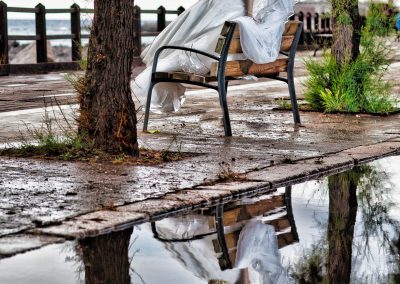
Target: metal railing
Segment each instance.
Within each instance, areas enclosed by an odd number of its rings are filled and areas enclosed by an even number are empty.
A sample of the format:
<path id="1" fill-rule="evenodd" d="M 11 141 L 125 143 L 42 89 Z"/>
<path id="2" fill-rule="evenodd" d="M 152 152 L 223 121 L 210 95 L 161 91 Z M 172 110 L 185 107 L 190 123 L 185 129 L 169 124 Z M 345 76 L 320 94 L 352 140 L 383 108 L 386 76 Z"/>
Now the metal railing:
<path id="1" fill-rule="evenodd" d="M 92 9 L 82 9 L 78 4 L 73 4 L 70 8 L 64 9 L 46 9 L 44 5 L 40 4 L 33 8 L 8 7 L 3 1 L 0 1 L 0 75 L 5 75 L 23 73 L 40 73 L 63 70 L 76 70 L 80 68 L 78 62 L 82 57 L 82 39 L 88 39 L 90 34 L 82 34 L 81 21 L 81 14 L 91 14 L 95 11 Z M 134 42 L 136 59 L 139 59 L 142 47 L 142 37 L 153 37 L 158 35 L 167 25 L 166 15 L 170 14 L 179 15 L 186 10 L 182 6 L 175 10 L 167 10 L 162 6 L 154 10 L 142 10 L 139 6 L 135 6 L 135 23 L 133 28 L 135 32 Z M 319 34 L 330 35 L 332 32 L 332 21 L 329 13 L 312 13 L 308 12 L 304 13 L 300 11 L 290 18 L 304 22 L 303 34 L 300 40 L 300 45 L 306 45 L 312 43 L 314 39 L 313 36 Z M 27 40 L 36 41 L 36 64 L 9 64 L 9 40 Z M 8 13 L 31 13 L 35 14 L 35 21 L 36 31 L 35 35 L 16 35 L 8 34 Z M 71 62 L 48 62 L 47 53 L 47 40 L 60 40 L 58 39 L 71 40 Z M 66 13 L 70 15 L 71 34 L 48 35 L 46 27 L 46 14 Z M 153 31 L 143 31 L 141 18 L 143 14 L 153 14 L 157 15 L 157 19 L 156 26 Z"/>
<path id="2" fill-rule="evenodd" d="M 82 40 L 89 38 L 90 34 L 82 34 L 81 21 L 81 14 L 91 14 L 95 11 L 92 9 L 82 9 L 78 4 L 73 4 L 70 8 L 64 9 L 46 9 L 44 5 L 40 4 L 32 8 L 8 7 L 6 3 L 0 0 L 0 75 L 6 75 L 18 73 L 37 73 L 61 70 L 77 70 L 79 67 L 78 61 L 82 58 L 81 50 Z M 185 10 L 182 6 L 175 10 L 166 10 L 162 5 L 156 10 L 142 10 L 139 6 L 135 6 L 135 23 L 134 27 L 135 33 L 135 56 L 139 56 L 141 51 L 142 45 L 141 37 L 147 37 L 156 36 L 167 26 L 166 15 L 169 14 L 179 15 Z M 36 64 L 9 64 L 9 41 L 13 40 L 27 40 L 36 41 Z M 8 13 L 31 13 L 35 14 L 35 25 L 36 31 L 35 35 L 13 35 L 8 33 Z M 48 62 L 47 53 L 47 40 L 59 40 L 62 39 L 71 41 L 71 62 Z M 70 14 L 71 34 L 64 34 L 48 35 L 46 27 L 46 14 L 56 14 L 58 13 Z M 143 32 L 141 25 L 141 14 L 157 14 L 157 26 L 155 32 Z"/>

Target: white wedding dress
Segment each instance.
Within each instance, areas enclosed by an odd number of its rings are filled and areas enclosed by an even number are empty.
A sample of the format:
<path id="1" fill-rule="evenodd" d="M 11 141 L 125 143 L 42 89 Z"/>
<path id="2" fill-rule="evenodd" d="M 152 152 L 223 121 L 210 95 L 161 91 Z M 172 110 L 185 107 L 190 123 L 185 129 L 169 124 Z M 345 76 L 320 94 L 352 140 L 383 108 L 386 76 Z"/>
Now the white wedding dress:
<path id="1" fill-rule="evenodd" d="M 243 16 L 246 14 L 244 0 L 200 0 L 189 8 L 163 30 L 149 46 L 142 52 L 141 56 L 147 68 L 132 81 L 132 89 L 135 97 L 141 106 L 145 104 L 150 83 L 152 63 L 156 50 L 160 47 L 166 45 L 172 45 L 189 47 L 208 52 L 213 54 L 223 25 L 225 21 L 234 21 L 240 26 L 241 42 L 243 52 L 242 59 L 246 58 L 258 63 L 266 63 L 274 61 L 279 55 L 280 44 L 285 22 L 294 12 L 294 0 L 254 0 L 253 17 Z M 162 72 L 177 71 L 184 71 L 203 75 L 208 73 L 211 65 L 212 59 L 176 50 L 164 50 L 160 57 L 157 70 Z M 167 83 L 159 83 L 154 87 L 151 104 L 152 111 L 165 112 L 178 111 L 183 103 L 185 89 L 181 84 Z"/>

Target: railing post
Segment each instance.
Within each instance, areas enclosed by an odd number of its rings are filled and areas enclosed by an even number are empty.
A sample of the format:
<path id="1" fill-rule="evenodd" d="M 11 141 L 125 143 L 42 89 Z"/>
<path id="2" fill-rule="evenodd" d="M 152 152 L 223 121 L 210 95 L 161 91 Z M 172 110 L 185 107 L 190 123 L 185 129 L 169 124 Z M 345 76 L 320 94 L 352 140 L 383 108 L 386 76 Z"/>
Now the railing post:
<path id="1" fill-rule="evenodd" d="M 9 64 L 8 47 L 8 29 L 7 8 L 7 4 L 2 1 L 0 1 L 0 64 Z"/>
<path id="2" fill-rule="evenodd" d="M 177 9 L 177 15 L 179 16 L 181 14 L 185 11 L 185 8 L 181 6 Z"/>
<path id="3" fill-rule="evenodd" d="M 142 29 L 141 28 L 141 9 L 140 7 L 136 5 L 134 8 L 134 40 L 134 56 L 140 56 L 141 52 L 142 45 L 141 38 Z"/>
<path id="4" fill-rule="evenodd" d="M 71 55 L 72 53 L 72 61 L 77 61 L 81 60 L 82 56 L 81 55 L 81 33 L 80 6 L 75 3 L 70 7 L 74 10 L 71 13 L 71 32 L 74 36 L 71 41 L 72 50 Z"/>
<path id="5" fill-rule="evenodd" d="M 162 6 L 160 6 L 157 10 L 157 31 L 160 32 L 166 27 L 166 9 Z"/>
<path id="6" fill-rule="evenodd" d="M 45 6 L 39 3 L 35 8 L 39 10 L 35 13 L 36 25 L 36 35 L 40 37 L 36 41 L 37 59 L 37 63 L 46 63 L 47 61 L 47 49 L 46 28 L 46 11 Z"/>

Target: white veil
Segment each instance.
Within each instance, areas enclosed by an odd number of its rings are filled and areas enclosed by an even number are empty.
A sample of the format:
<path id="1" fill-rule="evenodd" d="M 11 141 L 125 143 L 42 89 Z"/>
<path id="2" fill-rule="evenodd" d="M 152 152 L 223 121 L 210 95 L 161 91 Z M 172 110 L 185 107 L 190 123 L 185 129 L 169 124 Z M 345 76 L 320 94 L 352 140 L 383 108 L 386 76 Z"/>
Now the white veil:
<path id="1" fill-rule="evenodd" d="M 243 59 L 247 58 L 256 63 L 266 63 L 275 61 L 278 56 L 285 23 L 293 13 L 294 0 L 254 0 L 253 12 L 254 18 L 245 16 L 244 0 L 199 0 L 196 4 L 184 12 L 161 33 L 150 46 L 143 51 L 142 57 L 147 66 L 146 70 L 139 74 L 132 83 L 132 91 L 141 104 L 145 103 L 150 83 L 152 60 L 157 49 L 164 45 L 179 45 L 199 49 L 210 53 L 214 53 L 219 34 L 225 21 L 234 21 L 239 24 L 241 33 L 241 43 L 244 54 Z M 192 72 L 203 75 L 208 72 L 212 61 L 202 56 L 197 57 L 180 51 L 169 51 L 160 57 L 158 70 L 163 72 L 178 71 Z M 165 112 L 178 111 L 185 98 L 184 94 L 185 89 L 181 84 L 167 83 L 161 83 L 154 86 L 151 104 L 152 110 Z"/>
<path id="2" fill-rule="evenodd" d="M 294 12 L 294 0 L 254 0 L 253 18 L 249 17 L 240 17 L 234 20 L 240 25 L 241 43 L 243 52 L 246 58 L 256 63 L 261 64 L 275 61 L 279 54 L 281 41 L 286 21 Z"/>

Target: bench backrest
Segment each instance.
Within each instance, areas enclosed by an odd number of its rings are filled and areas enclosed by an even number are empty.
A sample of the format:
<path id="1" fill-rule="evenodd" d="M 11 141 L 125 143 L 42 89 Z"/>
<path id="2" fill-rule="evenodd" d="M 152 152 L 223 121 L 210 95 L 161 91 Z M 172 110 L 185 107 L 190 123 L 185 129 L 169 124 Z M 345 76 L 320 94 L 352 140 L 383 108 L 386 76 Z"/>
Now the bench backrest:
<path id="1" fill-rule="evenodd" d="M 301 22 L 297 21 L 288 21 L 285 25 L 285 29 L 282 37 L 281 46 L 280 50 L 285 52 L 289 51 L 294 41 L 295 37 L 298 27 Z M 228 53 L 232 54 L 236 54 L 243 53 L 240 42 L 240 32 L 239 27 L 237 24 L 236 26 L 230 46 Z M 221 53 L 223 46 L 225 42 L 228 31 L 231 25 L 231 22 L 226 22 L 223 27 L 215 50 L 217 53 Z"/>
<path id="2" fill-rule="evenodd" d="M 248 60 L 227 61 L 226 70 L 225 75 L 234 77 L 246 75 L 264 75 L 273 74 L 281 72 L 286 72 L 288 64 L 290 58 L 279 58 L 275 62 L 264 64 L 256 64 Z M 222 53 L 227 40 L 229 41 L 228 33 L 234 24 L 235 25 L 235 29 L 229 45 L 228 52 L 230 54 L 238 54 L 243 53 L 240 41 L 240 35 L 239 26 L 231 22 L 226 22 L 222 29 L 215 51 L 218 53 Z M 298 21 L 288 21 L 285 25 L 285 29 L 282 38 L 280 51 L 288 53 L 289 57 L 291 56 L 290 51 L 297 49 L 298 41 L 301 31 L 302 22 Z M 218 67 L 218 63 L 216 63 L 211 66 L 210 76 L 216 76 Z"/>

